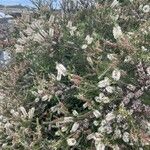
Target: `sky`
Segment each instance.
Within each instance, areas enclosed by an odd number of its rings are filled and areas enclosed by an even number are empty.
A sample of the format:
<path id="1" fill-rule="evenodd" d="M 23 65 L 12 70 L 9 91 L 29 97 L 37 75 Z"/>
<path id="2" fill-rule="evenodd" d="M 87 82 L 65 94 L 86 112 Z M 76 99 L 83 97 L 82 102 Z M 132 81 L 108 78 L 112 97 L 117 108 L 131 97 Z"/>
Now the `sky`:
<path id="1" fill-rule="evenodd" d="M 24 6 L 32 6 L 32 2 L 31 4 L 30 0 L 0 0 L 0 5 L 16 5 L 20 4 Z"/>
<path id="2" fill-rule="evenodd" d="M 32 8 L 33 5 L 30 0 L 0 0 L 0 5 L 19 5 L 20 4 L 24 6 L 31 6 Z M 55 7 L 59 7 L 58 6 L 57 4 L 59 3 L 57 3 L 58 1 L 59 0 L 55 0 L 53 4 L 54 4 Z"/>

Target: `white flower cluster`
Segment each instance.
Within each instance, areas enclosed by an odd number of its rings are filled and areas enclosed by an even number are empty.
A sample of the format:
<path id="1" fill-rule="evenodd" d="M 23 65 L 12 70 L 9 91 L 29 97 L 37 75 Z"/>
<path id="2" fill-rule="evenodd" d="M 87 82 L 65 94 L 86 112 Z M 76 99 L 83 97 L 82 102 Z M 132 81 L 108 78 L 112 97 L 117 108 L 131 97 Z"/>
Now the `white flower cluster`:
<path id="1" fill-rule="evenodd" d="M 121 71 L 120 70 L 116 68 L 116 70 L 115 68 L 113 72 L 112 73 L 112 78 L 116 81 L 120 80 L 121 75 Z"/>
<path id="2" fill-rule="evenodd" d="M 44 24 L 45 24 L 43 19 L 34 19 L 36 20 L 32 21 L 32 23 L 27 25 L 27 28 L 23 30 L 20 34 L 20 38 L 17 40 L 17 44 L 15 46 L 16 50 L 15 48 L 16 53 L 20 53 L 25 52 L 23 51 L 27 48 L 25 48 L 30 42 L 35 41 L 33 42 L 38 42 L 39 44 L 43 44 L 41 43 L 46 42 L 47 39 L 52 39 L 54 35 L 54 30 L 53 25 L 55 18 L 53 15 L 51 15 L 48 22 L 49 31 L 46 31 L 45 28 Z"/>
<path id="3" fill-rule="evenodd" d="M 74 35 L 76 30 L 77 30 L 77 27 L 75 25 L 74 27 L 72 21 L 68 21 L 67 28 L 69 28 L 70 32 L 69 30 L 71 36 L 73 36 Z"/>
<path id="4" fill-rule="evenodd" d="M 149 13 L 150 11 L 150 6 L 148 5 L 143 5 L 145 6 L 141 5 L 140 6 L 140 10 L 141 8 L 144 13 Z"/>
<path id="5" fill-rule="evenodd" d="M 100 93 L 99 96 L 95 97 L 95 101 L 99 103 L 109 103 L 110 101 L 109 97 L 105 96 L 104 93 Z"/>
<path id="6" fill-rule="evenodd" d="M 18 118 L 22 117 L 20 118 L 25 119 L 27 119 L 25 118 L 32 119 L 34 116 L 35 109 L 33 106 L 30 110 L 29 108 L 28 114 L 26 110 L 22 105 L 20 108 L 19 106 L 19 112 L 20 110 L 21 114 L 17 111 L 16 111 L 13 109 L 10 110 L 10 114 L 11 113 L 13 117 Z M 20 117 L 20 115 L 21 115 L 21 116 Z"/>
<path id="7" fill-rule="evenodd" d="M 33 140 L 28 146 L 34 145 L 34 141 L 39 141 L 38 144 L 43 144 L 45 139 L 40 138 L 41 134 L 50 139 L 47 149 L 55 148 L 62 149 L 65 142 L 66 149 L 78 149 L 78 145 L 82 150 L 82 142 L 88 139 L 92 147 L 91 149 L 102 150 L 107 149 L 107 146 L 115 150 L 120 150 L 127 145 L 133 146 L 138 140 L 135 134 L 141 135 L 140 130 L 135 132 L 136 127 L 141 125 L 140 118 L 143 118 L 145 125 L 142 131 L 149 135 L 150 133 L 150 126 L 144 115 L 149 114 L 149 107 L 141 102 L 140 98 L 144 99 L 144 93 L 149 87 L 150 67 L 146 64 L 135 65 L 141 58 L 142 54 L 147 54 L 149 48 L 144 40 L 139 44 L 134 39 L 135 33 L 143 30 L 129 31 L 130 26 L 126 28 L 122 28 L 118 25 L 129 19 L 122 8 L 124 4 L 118 0 L 114 0 L 107 3 L 110 5 L 105 8 L 109 10 L 106 14 L 110 12 L 107 18 L 100 17 L 99 13 L 105 16 L 105 13 L 101 13 L 102 8 L 100 3 L 95 12 L 100 12 L 95 14 L 97 18 L 92 17 L 94 24 L 98 22 L 98 18 L 102 19 L 96 25 L 98 28 L 85 33 L 84 26 L 80 27 L 82 20 L 75 26 L 72 21 L 68 21 L 68 24 L 64 21 L 65 26 L 61 26 L 60 22 L 51 14 L 49 20 L 43 17 L 33 21 L 31 24 L 28 24 L 26 29 L 20 33 L 20 37 L 15 46 L 18 53 L 28 49 L 34 52 L 34 56 L 38 56 L 42 53 L 46 58 L 51 59 L 51 63 L 41 64 L 39 66 L 44 70 L 37 72 L 35 71 L 35 76 L 32 88 L 27 89 L 32 95 L 30 100 L 35 99 L 27 107 L 33 107 L 27 111 L 26 107 L 21 106 L 18 110 L 10 109 L 9 119 L 3 119 L 2 123 L 0 115 L 0 134 L 1 132 L 1 125 L 5 135 L 10 135 L 15 134 L 11 137 L 13 142 L 18 138 L 22 143 L 22 136 L 18 134 L 29 132 L 36 131 L 36 133 L 33 132 Z M 142 14 L 138 20 L 140 23 L 140 18 L 147 16 L 149 9 L 149 5 L 143 5 L 141 9 Z M 104 23 L 104 27 L 109 25 L 108 34 L 105 35 L 103 26 L 98 26 L 101 22 Z M 38 57 L 34 57 L 32 64 L 38 67 L 38 62 L 34 60 Z M 135 1 L 130 0 L 128 3 L 132 8 Z M 131 74 L 125 66 L 131 67 Z M 139 45 L 135 52 L 134 46 Z M 48 61 L 45 59 L 39 57 L 40 60 Z M 135 22 L 131 19 L 128 23 Z M 148 36 L 148 31 L 143 34 Z M 49 70 L 45 74 L 45 68 Z M 103 19 L 107 19 L 108 21 L 103 22 Z M 51 50 L 53 55 L 48 54 Z M 21 130 L 17 128 L 22 125 Z M 87 139 L 82 140 L 86 135 Z M 17 129 L 16 134 L 13 129 Z M 28 139 L 23 144 L 28 143 Z M 24 126 L 28 126 L 25 130 Z M 139 143 L 145 145 L 141 141 Z M 3 147 L 7 146 L 4 143 Z M 139 121 L 138 125 L 135 123 Z M 66 28 L 68 31 L 66 34 Z M 132 13 L 137 13 L 133 11 Z"/>
<path id="8" fill-rule="evenodd" d="M 111 85 L 111 80 L 107 77 L 106 76 L 103 80 L 99 81 L 98 86 L 100 88 L 104 88 L 107 92 L 112 94 L 115 90 L 116 89 L 112 86 Z M 100 97 L 101 100 L 103 96 L 103 100 L 104 99 L 108 101 L 108 98 L 107 98 L 102 94 L 101 93 L 99 97 Z M 115 78 L 116 78 L 116 74 L 114 75 L 113 73 L 112 77 Z"/>
<path id="9" fill-rule="evenodd" d="M 82 45 L 82 49 L 86 49 L 88 46 L 88 45 L 92 44 L 92 43 L 94 39 L 94 38 L 89 35 L 87 35 L 85 39 L 86 42 L 87 43 Z"/>
<path id="10" fill-rule="evenodd" d="M 123 34 L 121 28 L 117 23 L 113 29 L 113 35 L 116 40 L 121 40 L 119 39 L 123 38 Z"/>
<path id="11" fill-rule="evenodd" d="M 112 8 L 114 8 L 114 7 L 119 5 L 119 1 L 118 0 L 114 0 L 111 5 Z"/>
<path id="12" fill-rule="evenodd" d="M 67 70 L 62 64 L 56 63 L 57 76 L 57 80 L 60 81 L 62 76 L 66 76 L 67 74 Z"/>

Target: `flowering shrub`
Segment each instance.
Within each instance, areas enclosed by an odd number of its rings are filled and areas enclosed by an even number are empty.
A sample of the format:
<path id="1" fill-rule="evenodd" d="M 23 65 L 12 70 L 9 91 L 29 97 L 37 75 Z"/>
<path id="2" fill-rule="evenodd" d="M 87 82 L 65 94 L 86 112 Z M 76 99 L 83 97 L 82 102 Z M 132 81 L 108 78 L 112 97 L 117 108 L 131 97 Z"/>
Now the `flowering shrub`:
<path id="1" fill-rule="evenodd" d="M 150 108 L 149 104 L 150 88 L 149 41 L 150 34 L 149 24 L 150 26 L 148 0 L 143 2 L 142 0 L 131 1 L 119 1 L 115 0 L 111 2 L 101 2 L 95 4 L 94 8 L 89 8 L 75 13 L 70 16 L 51 13 L 42 14 L 30 23 L 26 23 L 21 29 L 20 36 L 14 49 L 16 60 L 12 67 L 2 74 L 3 79 L 2 84 L 4 88 L 4 100 L 8 103 L 3 105 L 3 114 L 0 118 L 0 144 L 3 149 L 76 149 L 98 150 L 111 149 L 117 150 L 128 149 L 149 149 L 150 137 L 150 122 L 149 124 Z"/>

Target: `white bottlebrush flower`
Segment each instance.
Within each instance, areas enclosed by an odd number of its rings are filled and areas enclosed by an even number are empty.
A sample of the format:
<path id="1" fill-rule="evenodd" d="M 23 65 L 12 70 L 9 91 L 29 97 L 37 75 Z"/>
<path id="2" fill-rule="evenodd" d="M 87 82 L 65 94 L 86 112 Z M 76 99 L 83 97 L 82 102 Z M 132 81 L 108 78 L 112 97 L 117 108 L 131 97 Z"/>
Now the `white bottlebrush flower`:
<path id="1" fill-rule="evenodd" d="M 11 113 L 13 117 L 18 117 L 19 115 L 19 113 L 13 109 L 11 109 L 10 113 Z"/>
<path id="2" fill-rule="evenodd" d="M 149 66 L 146 70 L 146 71 L 148 74 L 149 76 L 150 74 L 150 68 Z"/>
<path id="3" fill-rule="evenodd" d="M 60 136 L 61 134 L 61 132 L 60 131 L 56 131 L 55 134 L 56 136 Z"/>
<path id="4" fill-rule="evenodd" d="M 8 121 L 4 126 L 5 130 L 7 135 L 12 135 L 12 131 L 11 128 L 13 127 L 12 124 L 11 125 Z"/>
<path id="5" fill-rule="evenodd" d="M 56 105 L 50 108 L 50 109 L 53 113 L 58 112 L 59 112 L 60 108 L 58 105 Z"/>
<path id="6" fill-rule="evenodd" d="M 3 115 L 0 115 L 0 122 L 2 122 L 4 117 Z"/>
<path id="7" fill-rule="evenodd" d="M 8 143 L 3 143 L 1 147 L 3 149 L 7 149 L 8 147 Z"/>
<path id="8" fill-rule="evenodd" d="M 78 116 L 79 115 L 77 111 L 75 110 L 72 111 L 72 112 L 74 116 Z"/>
<path id="9" fill-rule="evenodd" d="M 129 39 L 133 39 L 132 38 L 134 34 L 134 32 L 128 32 L 127 35 Z"/>
<path id="10" fill-rule="evenodd" d="M 89 140 L 96 138 L 94 137 L 96 136 L 92 133 L 90 134 L 86 137 L 88 141 Z"/>
<path id="11" fill-rule="evenodd" d="M 53 96 L 51 95 L 50 94 L 48 101 L 50 101 L 51 100 Z"/>
<path id="12" fill-rule="evenodd" d="M 129 90 L 134 91 L 135 91 L 136 87 L 134 85 L 130 84 L 128 84 L 127 87 Z"/>
<path id="13" fill-rule="evenodd" d="M 113 150 L 120 150 L 119 146 L 118 145 L 114 145 L 113 148 Z"/>
<path id="14" fill-rule="evenodd" d="M 40 43 L 44 41 L 44 40 L 43 36 L 39 33 L 38 33 L 34 34 L 33 42 L 34 41 Z"/>
<path id="15" fill-rule="evenodd" d="M 42 101 L 45 101 L 49 99 L 49 96 L 48 95 L 44 95 L 42 98 Z"/>
<path id="16" fill-rule="evenodd" d="M 112 8 L 114 8 L 114 7 L 119 5 L 119 1 L 118 0 L 114 0 L 111 5 Z"/>
<path id="17" fill-rule="evenodd" d="M 49 28 L 49 33 L 50 37 L 53 37 L 54 35 L 54 29 L 53 28 Z"/>
<path id="18" fill-rule="evenodd" d="M 17 53 L 22 53 L 24 50 L 24 46 L 16 44 L 15 47 L 16 48 L 15 51 Z"/>
<path id="19" fill-rule="evenodd" d="M 27 38 L 25 37 L 21 37 L 23 38 L 19 38 L 17 41 L 17 43 L 22 44 L 26 44 L 27 42 Z"/>
<path id="20" fill-rule="evenodd" d="M 112 132 L 112 127 L 109 125 L 108 124 L 105 128 L 107 134 L 113 133 Z"/>
<path id="21" fill-rule="evenodd" d="M 96 118 L 102 117 L 101 116 L 101 114 L 98 110 L 94 110 L 93 113 Z"/>
<path id="22" fill-rule="evenodd" d="M 57 81 L 60 81 L 63 74 L 64 77 L 65 76 L 67 75 L 67 69 L 61 64 L 57 63 L 56 65 L 57 75 Z"/>
<path id="23" fill-rule="evenodd" d="M 14 109 L 11 109 L 10 112 L 12 114 L 15 112 Z"/>
<path id="24" fill-rule="evenodd" d="M 108 93 L 113 93 L 115 90 L 113 86 L 108 86 L 107 85 L 106 90 Z"/>
<path id="25" fill-rule="evenodd" d="M 117 54 L 107 54 L 107 58 L 112 61 L 113 60 L 117 60 Z"/>
<path id="26" fill-rule="evenodd" d="M 84 49 L 86 49 L 88 46 L 85 44 L 83 44 L 81 48 Z"/>
<path id="27" fill-rule="evenodd" d="M 3 98 L 4 99 L 5 98 L 5 94 L 2 92 L 0 92 L 0 100 L 1 102 Z"/>
<path id="28" fill-rule="evenodd" d="M 36 97 L 38 98 L 34 98 L 36 99 L 34 100 L 36 103 L 39 102 L 40 98 Z"/>
<path id="29" fill-rule="evenodd" d="M 149 131 L 150 133 L 150 122 L 146 122 L 147 128 Z"/>
<path id="30" fill-rule="evenodd" d="M 37 29 L 42 28 L 42 21 L 40 20 L 36 20 L 32 22 L 31 27 L 33 30 Z"/>
<path id="31" fill-rule="evenodd" d="M 44 38 L 48 37 L 48 36 L 47 32 L 42 29 L 40 29 L 39 32 Z"/>
<path id="32" fill-rule="evenodd" d="M 84 109 L 88 107 L 89 106 L 87 102 L 83 104 L 83 107 Z"/>
<path id="33" fill-rule="evenodd" d="M 117 40 L 123 37 L 123 34 L 120 26 L 119 25 L 115 25 L 117 26 L 113 27 L 113 35 L 116 40 Z"/>
<path id="34" fill-rule="evenodd" d="M 116 68 L 116 70 L 115 68 L 113 72 L 112 73 L 112 78 L 116 81 L 120 80 L 121 75 L 121 71 L 120 70 Z"/>
<path id="35" fill-rule="evenodd" d="M 130 127 L 129 126 L 128 123 L 124 123 L 122 126 L 123 129 L 126 130 Z M 130 115 L 130 112 L 129 113 Z"/>
<path id="36" fill-rule="evenodd" d="M 4 127 L 7 128 L 12 128 L 13 127 L 11 123 L 7 122 Z"/>
<path id="37" fill-rule="evenodd" d="M 35 109 L 33 106 L 29 111 L 28 114 L 28 118 L 31 119 L 32 119 L 34 115 Z"/>
<path id="38" fill-rule="evenodd" d="M 79 127 L 79 123 L 77 122 L 75 122 L 72 127 L 70 131 L 72 134 L 72 132 L 76 132 Z"/>
<path id="39" fill-rule="evenodd" d="M 143 95 L 143 91 L 141 89 L 137 91 L 136 91 L 134 96 L 136 97 L 134 98 L 138 98 L 142 96 Z"/>
<path id="40" fill-rule="evenodd" d="M 64 122 L 66 123 L 73 122 L 73 117 L 64 117 Z"/>
<path id="41" fill-rule="evenodd" d="M 123 137 L 122 138 L 124 142 L 128 143 L 130 139 L 128 138 L 130 138 L 130 134 L 128 132 L 124 132 L 123 135 Z"/>
<path id="42" fill-rule="evenodd" d="M 106 133 L 106 126 L 101 126 L 98 128 L 98 132 L 102 134 L 102 133 Z"/>
<path id="43" fill-rule="evenodd" d="M 66 132 L 68 129 L 68 127 L 66 126 L 62 126 L 61 129 L 62 132 Z"/>
<path id="44" fill-rule="evenodd" d="M 81 35 L 82 34 L 78 31 L 76 31 L 76 36 L 80 37 Z"/>
<path id="45" fill-rule="evenodd" d="M 109 16 L 113 19 L 111 20 L 117 21 L 119 17 L 119 14 L 115 14 L 117 15 L 113 15 Z"/>
<path id="46" fill-rule="evenodd" d="M 19 109 L 22 113 L 24 118 L 26 118 L 28 115 L 24 107 L 22 106 L 20 107 L 19 108 Z"/>
<path id="47" fill-rule="evenodd" d="M 101 103 L 102 102 L 102 99 L 100 98 L 100 95 L 95 97 L 95 100 L 96 102 Z M 104 94 L 102 93 L 104 95 Z M 100 93 L 101 94 L 101 93 Z"/>
<path id="48" fill-rule="evenodd" d="M 96 120 L 92 123 L 96 126 L 100 125 L 98 124 L 100 123 Z"/>
<path id="49" fill-rule="evenodd" d="M 105 98 L 105 97 L 104 93 L 99 93 L 99 97 L 98 97 L 100 100 Z"/>
<path id="50" fill-rule="evenodd" d="M 105 97 L 104 93 L 100 93 L 98 97 L 97 95 L 95 98 L 95 101 L 101 103 L 102 102 L 102 98 Z"/>
<path id="51" fill-rule="evenodd" d="M 51 24 L 54 23 L 55 16 L 53 15 L 51 15 L 49 19 L 49 23 Z"/>
<path id="52" fill-rule="evenodd" d="M 91 37 L 89 36 L 91 35 L 87 35 L 85 39 L 86 40 L 88 45 L 89 45 L 93 42 L 93 38 Z"/>
<path id="53" fill-rule="evenodd" d="M 90 65 L 93 65 L 93 61 L 92 61 L 91 57 L 87 57 L 87 61 L 88 61 Z"/>
<path id="54" fill-rule="evenodd" d="M 117 139 L 122 137 L 121 130 L 119 129 L 115 129 L 114 133 L 114 137 Z"/>
<path id="55" fill-rule="evenodd" d="M 77 28 L 78 27 L 72 26 L 72 21 L 69 21 L 67 25 L 67 26 L 70 30 L 71 37 L 72 35 L 73 37 L 75 30 L 76 32 Z"/>
<path id="56" fill-rule="evenodd" d="M 70 28 L 72 27 L 72 21 L 68 21 L 67 27 Z"/>
<path id="57" fill-rule="evenodd" d="M 128 0 L 132 3 L 134 0 Z"/>
<path id="58" fill-rule="evenodd" d="M 143 46 L 141 48 L 143 52 L 145 52 L 149 50 Z"/>
<path id="59" fill-rule="evenodd" d="M 103 94 L 105 93 L 100 93 L 99 96 L 95 97 L 95 101 L 101 103 L 101 102 L 104 103 L 109 103 L 110 101 L 110 99 Z"/>
<path id="60" fill-rule="evenodd" d="M 107 77 L 105 77 L 104 80 L 103 80 L 98 83 L 98 87 L 103 88 L 104 88 L 110 85 L 110 79 Z"/>
<path id="61" fill-rule="evenodd" d="M 38 89 L 38 94 L 41 95 L 42 95 L 44 91 L 40 89 Z M 38 96 L 38 95 L 37 94 L 37 96 Z"/>
<path id="62" fill-rule="evenodd" d="M 145 5 L 142 10 L 143 10 L 144 13 L 149 13 L 150 11 L 150 6 L 149 5 Z"/>
<path id="63" fill-rule="evenodd" d="M 110 99 L 109 98 L 105 96 L 102 100 L 104 104 L 105 103 L 106 104 L 110 102 Z"/>
<path id="64" fill-rule="evenodd" d="M 74 138 L 68 138 L 67 141 L 68 146 L 74 146 L 76 143 L 76 139 Z"/>
<path id="65" fill-rule="evenodd" d="M 105 119 L 107 120 L 105 121 L 109 121 L 108 122 L 114 119 L 115 119 L 116 116 L 115 115 L 113 112 L 111 112 L 107 114 Z"/>
<path id="66" fill-rule="evenodd" d="M 107 124 L 107 122 L 104 118 L 101 122 L 101 126 L 106 126 Z"/>
<path id="67" fill-rule="evenodd" d="M 124 60 L 124 62 L 131 62 L 132 61 L 132 57 L 130 56 L 126 56 Z"/>
<path id="68" fill-rule="evenodd" d="M 73 36 L 75 31 L 77 30 L 77 27 L 74 26 L 70 28 L 70 35 Z"/>
<path id="69" fill-rule="evenodd" d="M 38 93 L 35 91 L 31 91 L 32 95 L 36 96 L 37 97 L 38 97 Z"/>
<path id="70" fill-rule="evenodd" d="M 139 5 L 139 10 L 142 10 L 143 6 L 143 4 Z"/>
<path id="71" fill-rule="evenodd" d="M 105 150 L 105 146 L 102 142 L 100 138 L 97 138 L 95 141 L 95 146 L 96 150 Z M 99 141 L 99 139 L 100 139 L 100 140 Z"/>

